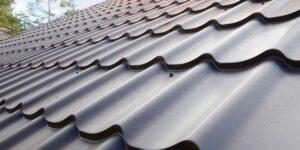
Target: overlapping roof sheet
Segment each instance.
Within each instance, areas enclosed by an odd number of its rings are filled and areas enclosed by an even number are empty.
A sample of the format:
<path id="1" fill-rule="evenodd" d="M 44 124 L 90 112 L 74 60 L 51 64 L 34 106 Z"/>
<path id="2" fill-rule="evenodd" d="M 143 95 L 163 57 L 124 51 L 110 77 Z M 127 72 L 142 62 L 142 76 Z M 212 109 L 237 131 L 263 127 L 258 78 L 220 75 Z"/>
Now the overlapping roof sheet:
<path id="1" fill-rule="evenodd" d="M 22 149 L 26 148 L 41 149 L 163 149 L 167 148 L 175 149 L 296 149 L 300 146 L 299 142 L 300 122 L 299 115 L 300 63 L 299 43 L 300 37 L 299 0 L 248 1 L 244 0 L 130 0 L 108 0 L 102 3 L 24 32 L 19 35 L 0 41 L 0 101 L 0 147 L 6 149 Z"/>
<path id="2" fill-rule="evenodd" d="M 9 36 L 8 32 L 10 31 L 4 28 L 0 28 L 0 41 L 1 41 L 9 37 Z"/>

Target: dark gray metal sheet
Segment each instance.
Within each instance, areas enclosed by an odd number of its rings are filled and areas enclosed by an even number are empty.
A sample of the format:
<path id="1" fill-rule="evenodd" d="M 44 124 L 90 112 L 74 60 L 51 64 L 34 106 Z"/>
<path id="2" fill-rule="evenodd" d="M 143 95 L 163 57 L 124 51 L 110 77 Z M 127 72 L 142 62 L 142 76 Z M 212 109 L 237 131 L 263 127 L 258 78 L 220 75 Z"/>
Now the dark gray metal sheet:
<path id="1" fill-rule="evenodd" d="M 296 61 L 300 59 L 297 52 L 298 47 L 297 42 L 299 32 L 297 26 L 300 19 L 295 19 L 284 23 L 276 24 L 267 24 L 258 20 L 253 20 L 240 27 L 225 29 L 219 29 L 213 26 L 210 26 L 196 33 L 183 33 L 176 30 L 163 36 L 157 36 L 153 37 L 149 34 L 133 40 L 128 38 L 123 38 L 114 42 L 105 41 L 95 44 L 88 43 L 78 46 L 73 46 L 65 48 L 56 48 L 52 50 L 39 53 L 31 58 L 21 62 L 22 66 L 26 66 L 30 64 L 34 67 L 36 67 L 43 63 L 45 67 L 51 67 L 59 62 L 59 67 L 67 67 L 71 65 L 76 61 L 77 65 L 83 67 L 88 66 L 96 60 L 100 60 L 100 65 L 105 66 L 113 66 L 122 59 L 126 59 L 131 66 L 145 66 L 158 57 L 163 57 L 166 64 L 175 66 L 192 62 L 207 54 L 211 54 L 215 61 L 222 64 L 231 63 L 237 63 L 247 61 L 252 64 L 254 58 L 262 57 L 263 54 L 273 50 L 283 53 L 288 58 Z M 15 58 L 18 62 L 21 59 L 17 57 Z M 15 62 L 16 65 L 20 64 Z M 287 39 L 286 35 L 289 35 Z M 273 55 L 267 55 L 268 57 Z"/>
<path id="2" fill-rule="evenodd" d="M 77 149 L 96 149 L 100 150 L 105 149 L 125 149 L 125 144 L 122 139 L 119 135 L 115 135 L 105 140 L 96 142 L 81 139 L 77 131 L 75 126 L 71 124 L 61 129 L 52 129 L 48 127 L 46 121 L 42 116 L 37 118 L 33 120 L 26 120 L 20 111 L 18 111 L 12 114 L 7 114 L 9 113 L 3 111 L 3 108 L 0 108 L 2 112 L 1 113 L 1 119 L 0 123 L 1 129 L 1 144 L 0 142 L 1 149 L 50 149 L 66 149 L 70 150 Z"/>
<path id="3" fill-rule="evenodd" d="M 162 149 L 166 148 L 189 149 L 237 150 L 242 149 L 297 149 L 299 145 L 300 120 L 297 116 L 299 112 L 299 62 L 299 0 L 284 1 L 278 0 L 259 2 L 255 1 L 225 0 L 217 1 L 175 0 L 161 1 L 157 0 L 133 1 L 109 0 L 102 3 L 25 32 L 17 36 L 1 41 L 0 70 L 0 149 L 54 149 Z M 59 32 L 61 36 L 54 38 Z M 46 36 L 52 36 L 51 40 Z"/>
<path id="4" fill-rule="evenodd" d="M 149 19 L 153 18 L 153 20 L 159 16 L 152 18 L 154 17 L 150 15 L 153 14 L 147 11 L 159 11 L 159 14 L 162 15 L 166 13 L 170 15 L 175 15 L 179 14 L 183 11 L 187 11 L 189 9 L 193 8 L 189 6 L 192 6 L 198 3 L 198 10 L 209 8 L 210 6 L 214 6 L 231 7 L 242 2 L 244 2 L 235 0 L 233 1 L 214 1 L 202 2 L 192 1 L 187 4 L 186 0 L 180 1 L 169 0 L 167 1 L 163 1 L 152 4 L 151 2 L 150 6 L 156 6 L 151 9 L 145 9 L 141 6 L 142 7 L 135 7 L 139 9 L 133 16 L 117 18 L 110 18 L 102 17 L 109 20 L 105 23 L 101 23 L 101 28 L 106 28 L 106 26 L 115 25 L 120 25 L 126 22 L 136 22 L 146 17 Z M 90 24 L 84 20 L 80 21 L 85 23 L 79 26 L 77 19 L 71 23 L 60 22 L 66 26 L 67 26 L 66 30 L 63 29 L 61 33 L 56 31 L 61 31 L 60 23 L 58 28 L 54 28 L 55 26 L 51 27 L 55 29 L 47 28 L 47 34 L 43 33 L 41 38 L 37 38 L 38 42 L 33 38 L 23 38 L 27 40 L 26 43 L 23 39 L 24 46 L 18 46 L 16 50 L 21 50 L 25 47 L 32 47 L 34 44 L 34 47 L 39 47 L 42 45 L 49 45 L 51 40 L 53 45 L 55 39 L 59 38 L 60 39 L 55 41 L 62 41 L 66 37 L 70 38 L 74 36 L 72 31 L 78 31 L 75 36 L 77 38 L 78 33 L 82 33 L 82 31 L 87 29 L 94 28 L 94 26 L 100 23 L 89 17 L 87 20 L 91 20 Z M 11 43 L 10 49 L 12 50 L 16 45 L 18 43 Z M 135 21 L 131 20 L 131 18 L 136 18 L 135 15 L 139 15 L 139 19 L 135 19 Z M 70 28 L 72 25 L 72 23 L 76 23 L 75 27 Z M 168 11 L 171 10 L 176 10 L 177 13 L 173 12 L 174 13 Z M 174 8 L 177 4 L 180 9 L 177 9 Z M 37 35 L 40 36 L 40 32 L 37 32 Z M 167 7 L 170 10 L 168 10 L 164 7 Z M 121 19 L 121 22 L 117 21 Z M 178 10 L 183 10 L 179 12 Z M 145 10 L 147 13 L 144 13 Z M 96 18 L 96 20 L 98 19 L 100 18 Z M 51 39 L 48 38 L 51 37 Z M 36 37 L 38 36 L 33 36 Z M 68 43 L 70 42 L 65 42 Z"/>
<path id="5" fill-rule="evenodd" d="M 82 67 L 84 67 L 99 59 L 102 66 L 110 66 L 115 64 L 123 58 L 127 59 L 130 65 L 141 65 L 146 64 L 151 60 L 159 56 L 164 55 L 159 53 L 160 49 L 156 46 L 151 48 L 157 55 L 149 55 L 147 59 L 143 57 L 134 57 L 140 53 L 148 55 L 139 49 L 147 49 L 147 44 L 142 44 L 141 39 L 147 39 L 143 42 L 149 43 L 149 39 L 154 40 L 162 37 L 152 35 L 164 33 L 162 39 L 171 40 L 175 42 L 175 39 L 186 38 L 188 36 L 197 35 L 204 36 L 201 34 L 209 33 L 208 38 L 211 34 L 220 39 L 229 38 L 229 33 L 222 36 L 218 35 L 227 32 L 232 33 L 232 40 L 238 42 L 234 37 L 244 37 L 247 39 L 250 35 L 245 32 L 240 33 L 245 35 L 233 34 L 242 30 L 256 30 L 258 34 L 252 38 L 252 43 L 248 46 L 258 44 L 261 38 L 269 37 L 270 29 L 276 30 L 282 26 L 288 27 L 290 25 L 281 24 L 269 25 L 257 23 L 256 18 L 250 20 L 239 27 L 226 27 L 227 22 L 239 22 L 244 19 L 235 19 L 238 18 L 244 18 L 259 12 L 268 18 L 275 18 L 272 22 L 282 15 L 279 11 L 272 13 L 270 9 L 274 7 L 286 7 L 290 5 L 296 5 L 297 1 L 292 0 L 282 4 L 278 1 L 272 1 L 265 4 L 264 5 L 246 1 L 232 8 L 227 11 L 223 8 L 212 7 L 205 11 L 200 13 L 195 13 L 185 12 L 171 18 L 163 16 L 149 22 L 145 20 L 135 23 L 131 25 L 123 24 L 117 27 L 107 28 L 99 32 L 91 32 L 98 37 L 86 37 L 91 35 L 87 34 L 86 36 L 78 37 L 79 43 L 84 45 L 76 46 L 72 45 L 64 48 L 54 48 L 38 50 L 42 52 L 30 51 L 25 53 L 29 55 L 21 55 L 18 51 L 10 57 L 6 55 L 2 55 L 3 59 L 1 62 L 5 66 L 13 64 L 12 66 L 26 66 L 31 64 L 35 67 L 44 64 L 47 68 L 59 62 L 61 67 L 65 67 L 76 62 Z M 205 53 L 211 54 L 218 62 L 223 63 L 246 61 L 270 49 L 274 49 L 283 51 L 287 48 L 277 47 L 266 47 L 264 48 L 254 47 L 260 51 L 251 51 L 252 54 L 243 53 L 246 57 L 236 55 L 229 53 L 232 58 L 228 59 L 219 58 L 218 54 L 209 50 L 203 50 L 201 47 L 196 49 Z M 121 43 L 126 43 L 126 50 L 130 50 L 130 54 L 120 54 L 120 57 L 109 54 L 110 59 L 101 47 L 107 48 L 108 53 L 114 53 L 115 49 L 107 45 L 106 43 L 113 46 L 118 50 L 123 47 Z M 218 25 L 213 24 L 203 29 L 200 26 L 212 20 L 216 20 L 226 28 L 219 31 L 213 27 Z M 195 57 L 179 62 L 170 62 L 166 61 L 167 64 L 181 64 L 193 61 L 196 57 L 201 57 L 201 53 L 190 53 Z M 85 43 L 90 39 L 98 41 L 104 37 L 109 37 L 109 40 L 116 36 L 116 41 L 105 40 L 95 44 Z M 289 41 L 283 40 L 279 40 L 284 32 L 275 32 L 273 37 L 278 37 L 277 41 L 285 43 L 289 43 Z M 167 47 L 162 50 L 166 51 L 177 47 L 159 40 L 160 43 L 164 43 Z M 128 47 L 130 42 L 138 49 L 136 53 Z M 178 30 L 189 31 L 196 30 L 191 33 L 179 33 Z M 209 46 L 211 48 L 217 45 L 212 39 Z M 295 28 L 291 25 L 296 21 L 290 21 L 285 24 L 291 24 L 290 29 Z M 178 42 L 177 49 L 184 47 L 184 41 L 182 45 Z M 292 6 L 289 13 L 298 12 Z M 139 59 L 143 61 L 131 63 L 132 59 Z M 241 50 L 253 48 L 245 46 L 245 48 L 237 47 Z M 270 44 L 276 41 L 270 38 L 268 39 L 272 42 L 264 42 Z M 118 38 L 123 36 L 125 31 L 129 37 Z M 172 59 L 167 56 L 162 56 L 165 60 Z M 298 60 L 298 58 L 294 56 L 287 58 Z M 201 39 L 195 38 L 198 41 L 195 43 L 201 43 Z M 87 56 L 89 50 L 93 57 Z M 107 63 L 107 61 L 115 57 L 116 59 Z M 296 37 L 290 36 L 290 40 L 296 39 Z M 236 11 L 244 15 L 237 15 Z M 291 15 L 287 13 L 286 19 Z M 177 27 L 177 32 L 172 30 Z M 133 40 L 132 37 L 138 37 Z M 239 43 L 244 44 L 241 40 Z M 173 55 L 178 53 L 172 52 Z M 84 54 L 88 58 L 84 58 Z M 185 57 L 187 55 L 179 55 Z M 231 42 L 229 39 L 227 43 Z M 190 3 L 188 2 L 181 5 Z M 284 55 L 290 55 L 288 53 Z M 268 20 L 263 20 L 268 22 Z M 137 46 L 139 44 L 142 46 Z"/>
<path id="6" fill-rule="evenodd" d="M 121 66 L 109 71 L 101 72 L 95 67 L 77 74 L 75 70 L 71 68 L 64 71 L 47 70 L 46 73 L 33 73 L 32 77 L 37 79 L 29 85 L 24 85 L 10 92 L 4 106 L 7 111 L 12 111 L 16 108 L 18 103 L 22 103 L 22 113 L 29 118 L 33 117 L 42 112 L 48 124 L 53 127 L 61 127 L 67 125 L 71 118 L 76 118 L 75 125 L 85 138 L 97 140 L 110 136 L 105 132 L 120 133 L 119 129 L 113 126 L 118 125 L 122 131 L 124 138 L 128 145 L 148 149 L 159 149 L 171 146 L 184 141 L 190 141 L 200 147 L 211 149 L 227 148 L 223 145 L 227 143 L 228 149 L 248 149 L 249 137 L 256 136 L 262 144 L 253 144 L 251 148 L 255 149 L 277 147 L 290 148 L 297 147 L 297 137 L 293 136 L 276 145 L 277 134 L 284 135 L 298 130 L 298 119 L 294 118 L 293 114 L 297 113 L 298 107 L 297 101 L 298 93 L 298 81 L 299 71 L 288 69 L 274 61 L 268 61 L 246 70 L 224 71 L 217 70 L 214 66 L 204 63 L 184 71 L 176 71 L 171 74 L 160 65 L 154 65 L 144 71 L 126 71 L 127 69 Z M 278 116 L 285 117 L 284 122 L 268 122 L 274 120 L 280 121 Z M 45 129 L 42 133 L 48 134 L 52 133 L 52 129 Z M 233 134 L 233 130 L 240 130 L 238 134 Z M 42 74 L 46 74 L 44 78 L 38 79 Z M 14 95 L 20 95 L 19 99 L 15 99 Z M 294 111 L 284 111 L 284 107 Z M 252 117 L 251 113 L 255 113 L 257 117 Z M 255 122 L 254 126 L 246 122 Z M 59 79 L 49 83 L 51 79 Z M 16 83 L 8 87 L 15 87 Z M 5 121 L 12 123 L 18 121 Z M 5 140 L 2 144 L 7 146 Z M 280 114 L 275 115 L 278 110 Z M 32 87 L 39 87 L 38 90 Z M 25 94 L 21 95 L 25 89 Z M 236 145 L 235 143 L 245 143 Z M 289 127 L 285 126 L 287 122 Z"/>

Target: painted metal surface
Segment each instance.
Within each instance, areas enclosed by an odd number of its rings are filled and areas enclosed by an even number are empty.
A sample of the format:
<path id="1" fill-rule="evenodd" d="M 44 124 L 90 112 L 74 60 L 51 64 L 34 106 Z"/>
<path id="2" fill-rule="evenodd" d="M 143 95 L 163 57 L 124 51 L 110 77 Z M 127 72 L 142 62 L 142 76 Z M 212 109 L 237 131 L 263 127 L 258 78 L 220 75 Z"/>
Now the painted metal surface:
<path id="1" fill-rule="evenodd" d="M 110 0 L 30 30 L 1 42 L 0 59 L 0 149 L 22 149 L 26 148 L 39 149 L 165 149 L 226 149 L 230 150 L 247 149 L 298 149 L 299 145 L 300 120 L 298 116 L 300 108 L 299 97 L 300 82 L 299 23 L 299 10 L 300 4 L 298 0 L 248 1 L 229 0 L 215 1 L 180 0 L 157 1 L 151 0 L 132 1 Z M 65 35 L 50 39 L 45 37 L 55 35 L 57 31 Z M 34 41 L 44 38 L 44 42 Z M 31 40 L 31 44 L 23 43 Z"/>

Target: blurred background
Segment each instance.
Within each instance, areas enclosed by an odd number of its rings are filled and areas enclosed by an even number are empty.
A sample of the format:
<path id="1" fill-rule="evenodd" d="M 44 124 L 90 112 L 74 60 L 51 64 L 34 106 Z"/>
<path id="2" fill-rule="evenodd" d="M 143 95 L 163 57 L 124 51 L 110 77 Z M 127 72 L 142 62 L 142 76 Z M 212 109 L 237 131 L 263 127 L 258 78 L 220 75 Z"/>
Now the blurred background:
<path id="1" fill-rule="evenodd" d="M 99 3 L 104 0 L 0 0 L 0 29 L 4 31 L 5 30 L 8 34 L 13 35 L 22 32 L 22 31 L 39 25 L 39 24 L 46 23 L 50 21 L 54 20 L 66 14 L 75 12 L 76 10 L 80 10 Z"/>

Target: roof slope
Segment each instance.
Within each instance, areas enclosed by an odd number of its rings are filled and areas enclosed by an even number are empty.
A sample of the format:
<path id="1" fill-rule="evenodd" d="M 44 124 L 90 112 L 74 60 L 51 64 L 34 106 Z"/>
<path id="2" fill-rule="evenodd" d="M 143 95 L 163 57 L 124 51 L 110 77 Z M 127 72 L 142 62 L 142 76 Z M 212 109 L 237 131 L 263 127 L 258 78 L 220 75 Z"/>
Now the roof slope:
<path id="1" fill-rule="evenodd" d="M 1 41 L 9 37 L 11 35 L 8 34 L 9 30 L 4 28 L 0 28 L 0 41 Z"/>
<path id="2" fill-rule="evenodd" d="M 295 117 L 299 114 L 300 64 L 299 42 L 300 30 L 300 0 L 249 1 L 243 0 L 200 1 L 196 0 L 127 0 L 108 0 L 102 3 L 24 32 L 19 35 L 0 41 L 0 136 L 0 147 L 11 149 L 22 149 L 26 148 L 43 149 L 59 148 L 64 149 L 163 149 L 167 148 L 202 149 L 294 149 L 299 147 L 300 118 Z"/>

